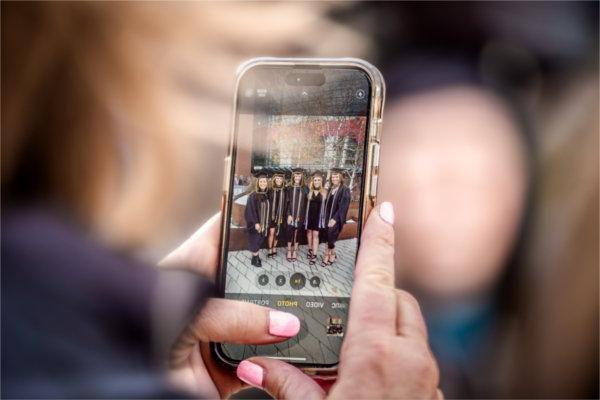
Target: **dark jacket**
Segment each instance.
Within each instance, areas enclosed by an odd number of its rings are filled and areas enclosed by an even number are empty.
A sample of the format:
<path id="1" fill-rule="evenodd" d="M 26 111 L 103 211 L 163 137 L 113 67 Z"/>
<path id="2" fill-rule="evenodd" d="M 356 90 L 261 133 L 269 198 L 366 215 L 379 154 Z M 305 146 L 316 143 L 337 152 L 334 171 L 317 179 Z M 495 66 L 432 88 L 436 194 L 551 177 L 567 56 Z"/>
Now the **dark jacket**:
<path id="1" fill-rule="evenodd" d="M 248 229 L 252 230 L 257 223 L 261 225 L 262 233 L 266 234 L 269 223 L 270 213 L 270 202 L 268 193 L 264 192 L 260 193 L 255 191 L 248 196 L 244 214 Z"/>
<path id="2" fill-rule="evenodd" d="M 335 194 L 331 195 L 331 192 L 329 192 L 327 198 L 333 195 L 333 203 L 330 211 L 327 216 L 323 216 L 326 218 L 324 222 L 325 226 L 327 226 L 329 220 L 333 218 L 336 222 L 336 225 L 341 229 L 346 221 L 348 211 L 351 199 L 351 195 L 350 190 L 347 186 L 341 185 Z"/>
<path id="3" fill-rule="evenodd" d="M 293 220 L 291 225 L 297 228 L 301 225 L 304 218 L 306 202 L 307 190 L 306 186 L 297 186 L 295 187 L 290 185 L 286 189 L 286 220 L 290 215 L 293 219 Z"/>
<path id="4" fill-rule="evenodd" d="M 211 284 L 185 272 L 159 271 L 151 266 L 143 265 L 110 251 L 93 241 L 81 230 L 61 216 L 39 209 L 3 211 L 1 252 L 2 264 L 2 350 L 2 398 L 163 398 L 180 398 L 184 395 L 173 390 L 164 379 L 164 366 L 169 347 L 211 290 Z M 190 297 L 169 311 L 169 323 L 162 323 L 155 314 L 162 300 L 173 301 L 181 287 L 176 283 L 179 279 L 190 281 Z M 157 290 L 158 282 L 175 289 L 161 298 Z"/>

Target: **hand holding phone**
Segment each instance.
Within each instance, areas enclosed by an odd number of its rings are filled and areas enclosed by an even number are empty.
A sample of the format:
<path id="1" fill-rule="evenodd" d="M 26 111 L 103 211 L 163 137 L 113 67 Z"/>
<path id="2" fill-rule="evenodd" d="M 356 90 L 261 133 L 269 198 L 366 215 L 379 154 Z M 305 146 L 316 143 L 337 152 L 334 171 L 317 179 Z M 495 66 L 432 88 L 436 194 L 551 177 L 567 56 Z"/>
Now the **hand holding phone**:
<path id="1" fill-rule="evenodd" d="M 299 327 L 299 322 L 295 316 L 253 304 L 225 299 L 210 299 L 181 335 L 171 351 L 169 376 L 174 385 L 184 391 L 210 398 L 227 398 L 244 387 L 232 371 L 226 371 L 218 365 L 211 353 L 209 343 L 215 341 L 224 341 L 238 343 L 262 344 L 281 342 L 297 334 Z M 159 264 L 159 268 L 170 269 L 185 268 L 213 280 L 217 274 L 220 225 L 220 213 L 210 219 L 187 240 L 163 259 Z"/>
<path id="2" fill-rule="evenodd" d="M 342 351 L 342 359 L 337 380 L 330 393 L 331 398 L 444 398 L 438 389 L 438 369 L 428 347 L 426 329 L 418 304 L 410 294 L 394 288 L 394 231 L 390 224 L 393 219 L 393 212 L 387 211 L 376 210 L 369 219 L 361 240 L 361 250 L 356 267 L 356 277 L 353 293 L 354 301 L 350 308 L 348 332 Z M 212 398 L 226 397 L 243 388 L 243 384 L 233 372 L 219 366 L 209 350 L 208 341 L 225 341 L 247 343 L 283 342 L 287 337 L 270 334 L 270 309 L 247 303 L 216 299 L 209 302 L 183 335 L 173 351 L 174 362 L 171 372 L 172 380 L 183 389 Z M 241 363 L 237 373 L 246 383 L 264 388 L 277 398 L 323 398 L 327 394 L 314 380 L 292 365 L 272 358 L 256 357 Z M 220 214 L 217 214 L 201 227 L 196 233 L 159 263 L 162 268 L 178 268 L 185 265 L 203 276 L 214 277 L 217 273 Z"/>
<path id="3" fill-rule="evenodd" d="M 348 331 L 342 348 L 338 376 L 327 397 L 343 399 L 352 398 L 420 398 L 443 399 L 443 395 L 438 388 L 439 374 L 436 362 L 429 349 L 426 326 L 417 302 L 409 293 L 394 288 L 394 246 L 393 211 L 390 203 L 384 203 L 370 216 L 363 233 L 360 252 L 356 266 L 356 273 L 350 309 Z M 316 399 L 325 398 L 327 394 L 315 381 L 300 370 L 282 361 L 266 357 L 255 357 L 242 362 L 237 369 L 238 377 L 251 385 L 263 388 L 276 398 L 295 399 Z"/>
<path id="4" fill-rule="evenodd" d="M 223 362 L 233 367 L 249 356 L 263 355 L 291 362 L 314 374 L 334 374 L 339 360 L 340 347 L 347 328 L 354 267 L 363 225 L 376 200 L 379 145 L 384 94 L 383 78 L 376 68 L 364 61 L 355 59 L 255 59 L 244 65 L 239 72 L 236 88 L 234 121 L 226 165 L 224 188 L 219 285 L 219 296 L 271 307 L 297 315 L 301 322 L 300 335 L 280 345 L 242 345 L 231 343 L 215 343 L 214 352 Z"/>

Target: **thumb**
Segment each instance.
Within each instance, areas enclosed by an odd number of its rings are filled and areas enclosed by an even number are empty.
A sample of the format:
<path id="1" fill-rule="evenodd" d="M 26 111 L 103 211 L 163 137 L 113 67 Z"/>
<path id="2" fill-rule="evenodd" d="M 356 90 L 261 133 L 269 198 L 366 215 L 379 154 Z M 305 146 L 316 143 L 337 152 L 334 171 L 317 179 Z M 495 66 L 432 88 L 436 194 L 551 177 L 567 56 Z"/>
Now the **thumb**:
<path id="1" fill-rule="evenodd" d="M 242 361 L 238 366 L 236 373 L 239 379 L 253 386 L 261 388 L 265 390 L 277 399 L 323 399 L 325 396 L 325 392 L 314 380 L 292 365 L 279 360 L 263 357 L 256 357 Z"/>

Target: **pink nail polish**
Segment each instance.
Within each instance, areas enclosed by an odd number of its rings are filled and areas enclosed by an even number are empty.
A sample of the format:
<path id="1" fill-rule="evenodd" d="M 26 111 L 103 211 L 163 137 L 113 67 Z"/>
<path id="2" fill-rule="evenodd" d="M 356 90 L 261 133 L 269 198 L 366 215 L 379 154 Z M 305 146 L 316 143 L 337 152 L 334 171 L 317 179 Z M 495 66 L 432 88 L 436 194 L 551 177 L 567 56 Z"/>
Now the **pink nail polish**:
<path id="1" fill-rule="evenodd" d="M 256 364 L 246 360 L 243 360 L 238 366 L 236 372 L 238 378 L 252 386 L 261 387 L 263 383 L 264 371 L 262 367 Z"/>
<path id="2" fill-rule="evenodd" d="M 393 225 L 394 223 L 394 212 L 393 205 L 389 202 L 383 202 L 380 206 L 379 211 L 380 217 L 385 221 Z"/>
<path id="3" fill-rule="evenodd" d="M 300 322 L 298 318 L 292 314 L 284 312 L 278 311 L 269 311 L 269 332 L 271 335 L 283 337 L 292 337 L 296 335 L 299 331 L 300 327 Z"/>

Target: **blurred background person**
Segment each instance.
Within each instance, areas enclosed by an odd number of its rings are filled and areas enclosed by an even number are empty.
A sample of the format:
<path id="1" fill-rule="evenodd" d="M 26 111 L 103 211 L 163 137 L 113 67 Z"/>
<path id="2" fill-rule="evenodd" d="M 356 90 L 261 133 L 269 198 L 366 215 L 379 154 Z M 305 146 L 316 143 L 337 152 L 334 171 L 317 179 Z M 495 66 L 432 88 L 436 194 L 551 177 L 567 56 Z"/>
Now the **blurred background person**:
<path id="1" fill-rule="evenodd" d="M 388 85 L 388 98 L 382 143 L 380 196 L 394 201 L 401 215 L 396 226 L 398 285 L 416 291 L 426 314 L 432 347 L 441 365 L 441 386 L 447 397 L 598 397 L 598 80 L 598 6 L 590 3 L 487 3 L 408 3 L 364 5 L 354 12 L 364 21 L 375 20 L 373 32 Z"/>

